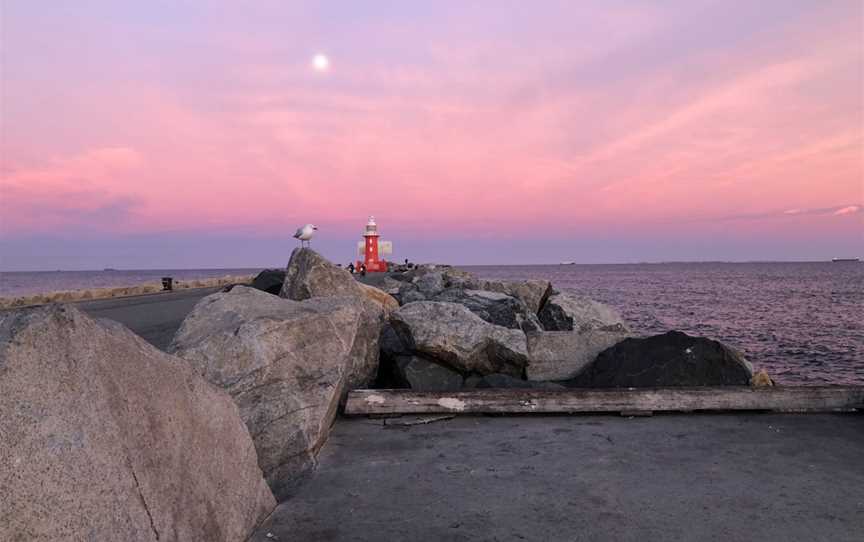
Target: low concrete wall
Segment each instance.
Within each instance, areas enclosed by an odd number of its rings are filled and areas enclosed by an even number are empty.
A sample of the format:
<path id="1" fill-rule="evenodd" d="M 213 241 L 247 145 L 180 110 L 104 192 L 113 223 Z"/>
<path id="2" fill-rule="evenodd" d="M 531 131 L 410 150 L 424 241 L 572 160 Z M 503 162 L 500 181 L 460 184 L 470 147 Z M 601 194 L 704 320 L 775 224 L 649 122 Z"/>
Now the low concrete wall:
<path id="1" fill-rule="evenodd" d="M 51 292 L 18 297 L 0 298 L 0 309 L 6 309 L 53 303 L 66 303 L 71 302 L 125 297 L 157 293 L 162 291 L 161 281 L 131 286 L 113 287 Z M 220 287 L 232 284 L 247 284 L 252 282 L 254 275 L 242 275 L 193 280 L 175 280 L 172 285 L 176 290 Z"/>

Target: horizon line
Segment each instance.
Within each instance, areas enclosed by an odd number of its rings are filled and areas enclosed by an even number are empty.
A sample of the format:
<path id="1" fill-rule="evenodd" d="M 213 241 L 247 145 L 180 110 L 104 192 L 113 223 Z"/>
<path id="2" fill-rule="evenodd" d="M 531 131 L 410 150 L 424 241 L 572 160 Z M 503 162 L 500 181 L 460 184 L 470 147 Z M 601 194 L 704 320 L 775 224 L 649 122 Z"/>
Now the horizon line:
<path id="1" fill-rule="evenodd" d="M 832 263 L 832 259 L 815 259 L 811 260 L 670 260 L 648 261 L 584 262 L 575 262 L 515 263 L 496 264 L 492 263 L 455 263 L 427 262 L 413 263 L 417 265 L 445 265 L 453 267 L 501 267 L 566 266 L 635 265 L 693 264 L 759 264 L 782 263 L 786 264 L 803 263 Z M 0 269 L 0 273 L 45 273 L 68 272 L 116 272 L 139 271 L 207 271 L 230 270 L 271 269 L 281 269 L 288 266 L 253 265 L 241 267 L 191 267 L 185 268 L 175 267 L 113 268 L 94 269 L 88 268 L 60 269 L 29 269 L 25 270 L 5 269 Z M 860 257 L 840 257 L 844 259 L 860 260 Z"/>

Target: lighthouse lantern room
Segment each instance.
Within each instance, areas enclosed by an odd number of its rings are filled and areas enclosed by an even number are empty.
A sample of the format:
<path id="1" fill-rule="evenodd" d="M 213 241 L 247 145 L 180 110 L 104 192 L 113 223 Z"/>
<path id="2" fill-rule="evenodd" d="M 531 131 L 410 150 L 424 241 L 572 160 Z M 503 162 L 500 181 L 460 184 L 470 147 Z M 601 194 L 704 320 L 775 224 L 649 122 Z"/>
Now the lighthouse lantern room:
<path id="1" fill-rule="evenodd" d="M 387 241 L 379 241 L 379 235 L 377 229 L 377 225 L 374 216 L 370 216 L 367 222 L 363 236 L 365 241 L 358 243 L 358 250 L 362 259 L 356 263 L 359 269 L 360 264 L 364 264 L 367 272 L 386 272 L 388 268 L 388 262 L 380 258 L 378 254 L 388 254 L 392 252 L 392 244 Z"/>

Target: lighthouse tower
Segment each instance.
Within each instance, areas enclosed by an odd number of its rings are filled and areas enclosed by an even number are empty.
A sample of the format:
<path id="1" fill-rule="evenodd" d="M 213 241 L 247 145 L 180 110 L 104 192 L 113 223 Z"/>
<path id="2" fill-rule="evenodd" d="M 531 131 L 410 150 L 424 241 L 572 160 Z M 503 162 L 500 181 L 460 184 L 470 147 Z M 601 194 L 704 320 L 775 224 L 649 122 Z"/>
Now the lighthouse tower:
<path id="1" fill-rule="evenodd" d="M 374 216 L 370 216 L 365 227 L 365 231 L 363 236 L 365 241 L 364 246 L 363 259 L 362 263 L 365 264 L 367 272 L 386 272 L 388 267 L 387 262 L 379 259 L 379 235 L 377 229 L 377 225 Z"/>

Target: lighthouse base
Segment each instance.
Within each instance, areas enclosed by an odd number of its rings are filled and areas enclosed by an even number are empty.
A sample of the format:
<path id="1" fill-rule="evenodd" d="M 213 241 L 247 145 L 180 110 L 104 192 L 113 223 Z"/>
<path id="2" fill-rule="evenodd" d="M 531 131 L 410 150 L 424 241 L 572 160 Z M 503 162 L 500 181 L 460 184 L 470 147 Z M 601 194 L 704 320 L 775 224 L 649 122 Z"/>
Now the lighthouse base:
<path id="1" fill-rule="evenodd" d="M 365 263 L 367 273 L 368 272 L 384 272 L 388 271 L 388 262 L 384 261 L 379 261 L 367 262 L 357 261 L 355 265 L 356 269 L 359 270 L 361 265 Z"/>

